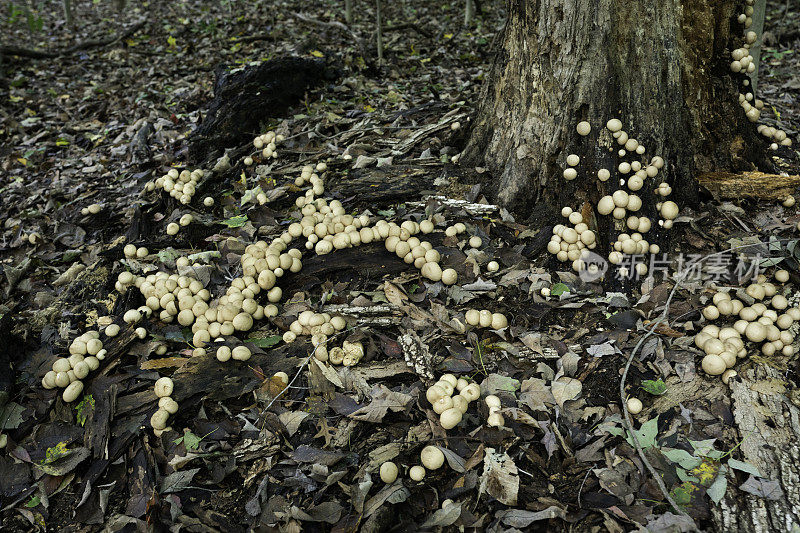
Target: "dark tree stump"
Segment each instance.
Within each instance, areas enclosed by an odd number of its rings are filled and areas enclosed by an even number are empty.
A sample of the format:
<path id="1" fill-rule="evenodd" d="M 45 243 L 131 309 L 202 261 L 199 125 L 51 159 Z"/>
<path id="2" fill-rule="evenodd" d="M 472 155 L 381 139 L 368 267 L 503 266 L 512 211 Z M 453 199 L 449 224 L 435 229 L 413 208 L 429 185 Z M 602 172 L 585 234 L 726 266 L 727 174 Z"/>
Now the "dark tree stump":
<path id="1" fill-rule="evenodd" d="M 260 130 L 260 125 L 270 118 L 283 116 L 289 107 L 301 100 L 307 90 L 335 77 L 332 70 L 327 68 L 324 61 L 293 57 L 286 57 L 231 70 L 223 69 L 217 73 L 213 99 L 210 103 L 205 119 L 189 138 L 189 157 L 195 164 L 210 159 L 208 155 L 214 151 L 239 145 L 252 139 Z"/>

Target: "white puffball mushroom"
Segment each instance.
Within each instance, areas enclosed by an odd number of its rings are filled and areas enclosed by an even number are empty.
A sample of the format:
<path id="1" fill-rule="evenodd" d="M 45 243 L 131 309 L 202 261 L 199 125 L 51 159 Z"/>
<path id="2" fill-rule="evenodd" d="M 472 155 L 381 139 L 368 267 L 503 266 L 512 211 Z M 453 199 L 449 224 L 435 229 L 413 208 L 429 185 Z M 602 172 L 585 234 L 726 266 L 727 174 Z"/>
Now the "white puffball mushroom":
<path id="1" fill-rule="evenodd" d="M 582 136 L 588 136 L 591 131 L 591 126 L 589 122 L 585 121 L 582 121 L 577 124 L 576 129 L 577 133 Z"/>
<path id="2" fill-rule="evenodd" d="M 745 335 L 750 341 L 755 342 L 761 342 L 765 340 L 767 336 L 767 328 L 762 324 L 758 322 L 752 322 L 746 327 L 745 331 Z"/>
<path id="3" fill-rule="evenodd" d="M 739 374 L 734 370 L 732 369 L 728 369 L 722 374 L 721 379 L 724 384 L 729 384 L 730 379 L 734 377 Z"/>
<path id="4" fill-rule="evenodd" d="M 606 126 L 609 131 L 613 132 L 617 132 L 621 130 L 622 128 L 622 122 L 618 119 L 612 119 L 607 122 Z"/>
<path id="5" fill-rule="evenodd" d="M 777 281 L 781 283 L 785 283 L 789 281 L 790 276 L 788 271 L 784 270 L 777 270 L 774 275 L 774 276 L 776 280 Z"/>
<path id="6" fill-rule="evenodd" d="M 208 196 L 206 197 L 205 197 L 203 201 L 203 205 L 207 207 L 210 207 L 214 205 L 214 200 L 212 197 Z"/>
<path id="7" fill-rule="evenodd" d="M 643 405 L 640 399 L 633 397 L 627 399 L 626 405 L 628 410 L 631 415 L 636 415 L 640 413 L 643 409 Z"/>
<path id="8" fill-rule="evenodd" d="M 496 261 L 492 261 L 487 264 L 487 271 L 491 272 L 495 272 L 499 270 L 499 263 Z"/>
<path id="9" fill-rule="evenodd" d="M 480 386 L 476 383 L 469 383 L 459 394 L 469 401 L 474 401 L 480 397 Z"/>
<path id="10" fill-rule="evenodd" d="M 502 415 L 498 412 L 492 412 L 487 418 L 487 425 L 491 427 L 500 427 L 504 426 L 504 419 Z"/>
<path id="11" fill-rule="evenodd" d="M 491 320 L 491 329 L 497 330 L 502 329 L 508 326 L 508 320 L 504 314 L 500 313 L 493 313 Z"/>
<path id="12" fill-rule="evenodd" d="M 420 456 L 422 465 L 428 470 L 437 470 L 443 465 L 445 458 L 443 452 L 437 447 L 429 445 L 427 446 L 421 451 Z"/>
<path id="13" fill-rule="evenodd" d="M 569 181 L 574 180 L 577 176 L 577 170 L 573 168 L 568 168 L 563 171 L 563 175 L 566 180 Z"/>
<path id="14" fill-rule="evenodd" d="M 218 361 L 223 362 L 227 362 L 231 357 L 232 353 L 231 349 L 227 346 L 223 345 L 218 348 L 215 355 Z M 284 333 L 284 341 L 286 337 Z M 290 331 L 286 333 L 291 333 Z"/>
<path id="15" fill-rule="evenodd" d="M 398 467 L 394 462 L 388 461 L 381 464 L 380 469 L 380 477 L 383 482 L 387 484 L 391 484 L 397 479 L 398 475 Z"/>
<path id="16" fill-rule="evenodd" d="M 498 408 L 501 407 L 501 402 L 499 398 L 495 395 L 490 395 L 486 396 L 485 401 L 486 405 L 490 408 L 494 407 Z"/>
<path id="17" fill-rule="evenodd" d="M 580 157 L 575 154 L 571 154 L 567 156 L 566 161 L 567 165 L 571 167 L 577 166 L 580 162 Z"/>
<path id="18" fill-rule="evenodd" d="M 158 409 L 151 417 L 150 421 L 151 427 L 155 430 L 162 430 L 166 428 L 167 424 L 170 414 L 167 410 L 163 409 Z"/>
<path id="19" fill-rule="evenodd" d="M 73 402 L 79 397 L 83 390 L 83 382 L 79 380 L 75 380 L 66 387 L 62 394 L 62 398 L 64 402 L 69 403 Z"/>
<path id="20" fill-rule="evenodd" d="M 727 368 L 727 366 L 723 358 L 715 354 L 708 354 L 703 359 L 701 363 L 702 368 L 708 375 L 720 375 L 724 373 Z"/>
<path id="21" fill-rule="evenodd" d="M 665 220 L 672 220 L 676 218 L 679 212 L 679 209 L 676 203 L 671 201 L 667 201 L 662 204 L 661 209 L 661 213 Z"/>
<path id="22" fill-rule="evenodd" d="M 156 396 L 160 398 L 165 397 L 171 396 L 174 389 L 174 384 L 172 379 L 168 377 L 160 377 L 155 383 L 154 389 Z"/>
<path id="23" fill-rule="evenodd" d="M 175 400 L 170 397 L 164 397 L 159 400 L 158 405 L 159 409 L 164 409 L 170 414 L 176 414 L 179 408 L 178 404 Z"/>
<path id="24" fill-rule="evenodd" d="M 425 468 L 419 465 L 415 465 L 409 469 L 409 478 L 413 480 L 418 482 L 424 479 L 426 472 Z"/>
<path id="25" fill-rule="evenodd" d="M 460 423 L 462 419 L 462 412 L 458 407 L 453 407 L 444 411 L 440 415 L 440 423 L 443 429 L 447 430 L 451 429 Z"/>
<path id="26" fill-rule="evenodd" d="M 469 239 L 469 243 L 470 247 L 475 248 L 479 248 L 482 244 L 482 239 L 478 236 L 473 236 Z"/>
<path id="27" fill-rule="evenodd" d="M 441 281 L 446 285 L 452 285 L 456 283 L 457 279 L 457 273 L 453 268 L 448 268 L 442 271 L 442 276 Z"/>
<path id="28" fill-rule="evenodd" d="M 704 317 L 708 320 L 715 320 L 720 317 L 720 312 L 718 308 L 714 305 L 710 305 L 704 308 L 702 313 Z"/>
<path id="29" fill-rule="evenodd" d="M 241 361 L 245 361 L 249 360 L 252 354 L 249 348 L 240 345 L 235 347 L 232 351 L 231 354 L 232 359 Z"/>

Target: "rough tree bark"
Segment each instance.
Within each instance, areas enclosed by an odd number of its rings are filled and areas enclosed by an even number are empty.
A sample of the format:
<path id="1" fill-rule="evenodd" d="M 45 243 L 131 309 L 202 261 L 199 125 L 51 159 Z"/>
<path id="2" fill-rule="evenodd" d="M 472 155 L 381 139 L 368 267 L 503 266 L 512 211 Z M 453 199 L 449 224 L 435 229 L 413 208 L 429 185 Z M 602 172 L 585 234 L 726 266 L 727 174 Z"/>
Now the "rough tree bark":
<path id="1" fill-rule="evenodd" d="M 580 200 L 597 200 L 620 186 L 614 178 L 602 184 L 595 175 L 599 168 L 615 169 L 619 162 L 617 145 L 603 126 L 613 117 L 622 120 L 624 130 L 646 146 L 645 158 L 660 155 L 667 161 L 666 171 L 647 181 L 641 192 L 646 207 L 656 181 L 669 180 L 679 201 L 693 199 L 695 173 L 716 170 L 753 170 L 754 164 L 765 171 L 772 169 L 762 142 L 737 101 L 744 76 L 730 73 L 730 50 L 742 44 L 743 27 L 735 20 L 742 7 L 732 0 L 667 0 L 655 2 L 632 2 L 620 0 L 509 0 L 509 17 L 499 43 L 499 51 L 488 77 L 467 146 L 461 156 L 461 163 L 486 167 L 492 179 L 487 184 L 500 203 L 528 214 L 543 201 L 551 207 L 580 204 Z M 572 152 L 581 156 L 578 178 L 567 183 L 562 176 L 566 156 Z M 575 125 L 585 119 L 593 125 L 588 137 L 577 136 Z"/>

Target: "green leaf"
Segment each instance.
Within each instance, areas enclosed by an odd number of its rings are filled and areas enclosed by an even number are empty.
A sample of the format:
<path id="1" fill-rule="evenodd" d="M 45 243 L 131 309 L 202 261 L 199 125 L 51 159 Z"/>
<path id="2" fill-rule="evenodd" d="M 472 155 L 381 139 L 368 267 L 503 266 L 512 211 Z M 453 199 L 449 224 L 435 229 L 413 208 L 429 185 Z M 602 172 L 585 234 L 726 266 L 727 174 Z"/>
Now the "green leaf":
<path id="1" fill-rule="evenodd" d="M 75 406 L 77 412 L 76 416 L 77 420 L 81 426 L 84 426 L 88 416 L 90 410 L 93 410 L 95 403 L 94 397 L 90 394 L 84 396 L 80 403 Z"/>
<path id="2" fill-rule="evenodd" d="M 203 438 L 194 434 L 190 431 L 186 431 L 182 437 L 175 439 L 174 444 L 179 445 L 182 441 L 187 451 L 193 451 L 199 448 L 199 444 Z"/>
<path id="3" fill-rule="evenodd" d="M 715 438 L 705 440 L 699 441 L 688 440 L 689 444 L 694 448 L 695 454 L 703 457 L 707 457 L 711 459 L 718 460 L 725 454 L 718 450 L 714 449 L 713 445 L 716 440 Z"/>
<path id="4" fill-rule="evenodd" d="M 727 469 L 722 465 L 715 480 L 706 492 L 709 497 L 714 503 L 718 504 L 724 496 L 727 488 Z"/>
<path id="5" fill-rule="evenodd" d="M 659 380 L 644 380 L 641 385 L 642 389 L 651 394 L 657 396 L 663 395 L 667 391 L 666 385 L 662 378 L 657 379 Z"/>
<path id="6" fill-rule="evenodd" d="M 691 501 L 691 493 L 686 485 L 692 486 L 688 483 L 684 483 L 683 485 L 673 488 L 671 492 L 672 497 L 678 505 L 684 506 L 689 504 Z"/>
<path id="7" fill-rule="evenodd" d="M 732 468 L 740 471 L 745 472 L 757 477 L 762 477 L 757 467 L 748 463 L 744 462 L 732 458 L 727 461 L 727 465 Z"/>
<path id="8" fill-rule="evenodd" d="M 559 296 L 564 293 L 570 292 L 570 288 L 566 284 L 562 283 L 556 283 L 551 287 L 550 294 L 553 296 Z"/>
<path id="9" fill-rule="evenodd" d="M 33 496 L 25 505 L 25 507 L 30 508 L 37 507 L 41 502 L 40 498 L 37 496 Z"/>
<path id="10" fill-rule="evenodd" d="M 16 429 L 21 425 L 23 420 L 22 415 L 25 409 L 24 407 L 14 402 L 11 402 L 0 408 L 0 429 Z"/>
<path id="11" fill-rule="evenodd" d="M 658 428 L 657 429 L 658 419 L 658 415 L 652 419 L 647 421 L 642 424 L 639 430 L 634 430 L 638 441 L 642 449 L 656 446 L 656 439 Z M 633 439 L 630 435 L 626 440 L 634 447 Z"/>
<path id="12" fill-rule="evenodd" d="M 246 341 L 260 348 L 268 348 L 274 346 L 280 342 L 281 342 L 282 338 L 281 336 L 276 335 L 262 338 L 250 338 Z"/>
<path id="13" fill-rule="evenodd" d="M 702 464 L 702 460 L 690 454 L 686 451 L 681 449 L 663 448 L 661 451 L 664 456 L 672 462 L 678 464 L 685 469 L 690 470 L 695 468 Z"/>
<path id="14" fill-rule="evenodd" d="M 248 222 L 248 217 L 245 215 L 237 215 L 221 222 L 226 225 L 230 228 L 235 228 L 244 226 Z"/>

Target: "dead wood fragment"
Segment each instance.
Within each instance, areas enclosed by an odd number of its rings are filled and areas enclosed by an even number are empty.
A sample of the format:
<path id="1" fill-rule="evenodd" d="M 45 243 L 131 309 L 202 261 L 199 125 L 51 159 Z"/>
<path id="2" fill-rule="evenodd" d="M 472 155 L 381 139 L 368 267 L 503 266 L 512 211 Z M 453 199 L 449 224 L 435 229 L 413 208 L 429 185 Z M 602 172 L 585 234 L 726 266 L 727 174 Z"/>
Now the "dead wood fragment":
<path id="1" fill-rule="evenodd" d="M 790 195 L 794 195 L 800 185 L 800 175 L 779 175 L 753 171 L 740 173 L 720 172 L 714 172 L 702 174 L 697 178 L 700 185 L 706 188 L 718 199 L 736 199 L 749 198 L 774 201 L 782 200 Z"/>
<path id="2" fill-rule="evenodd" d="M 199 162 L 210 160 L 219 149 L 232 147 L 251 142 L 254 135 L 261 131 L 261 125 L 271 118 L 282 116 L 290 106 L 301 100 L 307 90 L 335 76 L 324 61 L 298 57 L 282 57 L 260 63 L 218 72 L 214 90 L 214 97 L 210 104 L 204 122 L 190 135 L 188 151 L 192 161 Z"/>

